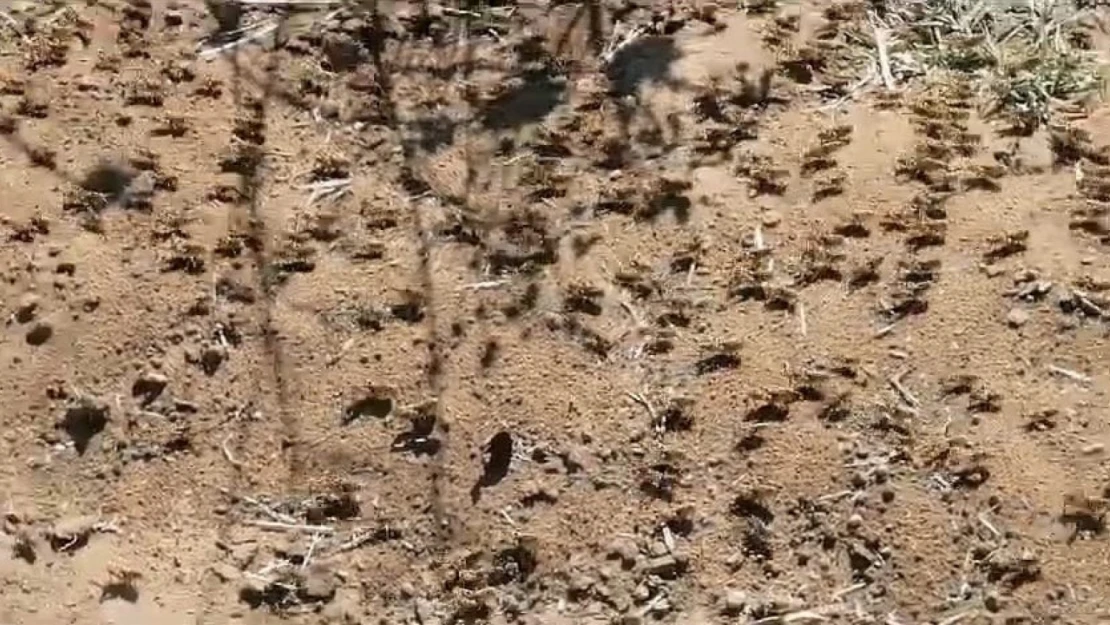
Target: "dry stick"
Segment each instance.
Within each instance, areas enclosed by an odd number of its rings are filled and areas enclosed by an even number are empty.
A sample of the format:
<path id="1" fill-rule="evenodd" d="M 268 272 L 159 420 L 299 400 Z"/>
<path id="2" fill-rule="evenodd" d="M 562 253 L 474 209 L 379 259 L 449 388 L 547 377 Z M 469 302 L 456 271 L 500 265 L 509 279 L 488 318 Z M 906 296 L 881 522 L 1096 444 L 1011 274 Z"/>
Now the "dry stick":
<path id="1" fill-rule="evenodd" d="M 357 549 L 375 540 L 376 534 L 376 530 L 368 530 L 365 533 L 357 534 L 345 542 L 332 549 L 325 557 L 330 558 L 343 553 Z"/>
<path id="2" fill-rule="evenodd" d="M 1076 299 L 1083 311 L 1089 315 L 1096 317 L 1103 318 L 1107 317 L 1107 313 L 1100 307 L 1084 295 L 1079 293 L 1075 293 Z"/>
<path id="3" fill-rule="evenodd" d="M 356 340 L 353 336 L 345 341 L 338 352 L 326 361 L 327 366 L 333 366 L 339 362 L 343 357 L 354 345 Z"/>
<path id="4" fill-rule="evenodd" d="M 642 27 L 636 27 L 630 31 L 618 42 L 614 39 L 610 40 L 606 45 L 604 50 L 601 55 L 602 64 L 607 65 L 613 60 L 620 51 L 634 42 L 647 31 Z M 616 33 L 616 29 L 614 29 L 614 34 Z"/>
<path id="5" fill-rule="evenodd" d="M 245 495 L 233 495 L 227 488 L 218 489 L 225 495 L 233 499 L 238 499 L 247 503 L 257 508 L 265 515 L 270 517 L 273 521 L 293 525 L 297 525 L 297 520 L 291 516 L 279 513 L 260 501 Z"/>
<path id="6" fill-rule="evenodd" d="M 269 22 L 252 26 L 241 30 L 242 34 L 238 39 L 214 48 L 202 49 L 199 56 L 206 57 L 210 57 L 218 55 L 250 42 L 256 39 L 260 39 L 277 30 L 280 25 L 276 22 Z"/>
<path id="7" fill-rule="evenodd" d="M 653 426 L 657 424 L 657 412 L 650 402 L 642 395 L 637 393 L 626 392 L 626 396 L 642 406 L 649 414 Z"/>
<path id="8" fill-rule="evenodd" d="M 245 5 L 282 6 L 299 6 L 297 5 L 322 7 L 342 4 L 347 0 L 233 0 L 238 4 Z"/>
<path id="9" fill-rule="evenodd" d="M 798 310 L 798 316 L 800 329 L 800 333 L 802 337 L 807 337 L 807 324 L 806 311 L 804 303 L 799 302 L 797 310 Z"/>
<path id="10" fill-rule="evenodd" d="M 750 625 L 762 625 L 783 624 L 824 621 L 828 621 L 830 619 L 814 610 L 801 610 L 799 611 L 778 615 L 765 617 L 752 621 Z"/>
<path id="11" fill-rule="evenodd" d="M 322 534 L 316 533 L 318 534 L 314 534 L 300 568 L 302 572 L 306 570 L 310 563 L 317 546 L 322 539 Z"/>
<path id="12" fill-rule="evenodd" d="M 270 521 L 256 520 L 246 520 L 244 524 L 260 528 L 264 530 L 323 534 L 330 535 L 335 533 L 335 528 L 328 526 L 311 525 Z"/>
<path id="13" fill-rule="evenodd" d="M 753 239 L 754 249 L 757 251 L 762 251 L 766 249 L 764 239 L 763 233 L 761 225 L 757 225 L 754 232 Z"/>
<path id="14" fill-rule="evenodd" d="M 939 622 L 938 625 L 954 625 L 954 624 L 975 616 L 979 614 L 977 609 L 973 609 L 958 613 Z"/>
<path id="15" fill-rule="evenodd" d="M 1089 383 L 1093 380 L 1091 377 L 1081 373 L 1055 365 L 1050 364 L 1046 367 L 1049 371 L 1056 374 L 1084 384 Z"/>
<path id="16" fill-rule="evenodd" d="M 896 88 L 895 80 L 892 73 L 890 62 L 888 47 L 888 40 L 889 32 L 884 28 L 880 28 L 876 22 L 876 18 L 872 17 L 870 21 L 874 39 L 878 53 L 879 60 L 880 72 L 884 85 L 889 92 Z"/>
<path id="17" fill-rule="evenodd" d="M 921 404 L 914 395 L 901 383 L 901 379 L 908 373 L 908 369 L 888 378 L 889 383 L 908 404 L 912 407 L 917 407 Z"/>
<path id="18" fill-rule="evenodd" d="M 230 440 L 234 435 L 233 433 L 229 433 L 221 442 L 221 449 L 223 454 L 228 462 L 237 468 L 241 469 L 244 468 L 244 464 L 233 456 L 228 444 Z"/>
<path id="19" fill-rule="evenodd" d="M 852 495 L 854 491 L 848 490 L 840 491 L 820 496 L 817 499 L 818 502 L 822 502 L 838 500 Z"/>
<path id="20" fill-rule="evenodd" d="M 475 291 L 480 290 L 492 289 L 500 287 L 510 283 L 510 280 L 491 280 L 493 281 L 488 281 L 465 284 L 458 288 L 461 290 L 471 290 Z"/>
<path id="21" fill-rule="evenodd" d="M 873 338 L 882 338 L 886 336 L 892 332 L 896 327 L 898 323 L 895 322 L 881 328 L 873 334 Z"/>
<path id="22" fill-rule="evenodd" d="M 979 522 L 987 529 L 997 538 L 1002 538 L 1002 532 L 993 525 L 986 517 L 985 513 L 979 513 L 977 516 Z"/>
<path id="23" fill-rule="evenodd" d="M 831 597 L 835 600 L 839 600 L 845 596 L 866 588 L 869 585 L 865 582 L 860 582 L 836 591 Z"/>
<path id="24" fill-rule="evenodd" d="M 27 35 L 23 33 L 17 21 L 7 13 L 0 11 L 0 17 L 5 23 L 9 24 L 11 28 L 21 39 L 25 40 L 27 39 Z"/>

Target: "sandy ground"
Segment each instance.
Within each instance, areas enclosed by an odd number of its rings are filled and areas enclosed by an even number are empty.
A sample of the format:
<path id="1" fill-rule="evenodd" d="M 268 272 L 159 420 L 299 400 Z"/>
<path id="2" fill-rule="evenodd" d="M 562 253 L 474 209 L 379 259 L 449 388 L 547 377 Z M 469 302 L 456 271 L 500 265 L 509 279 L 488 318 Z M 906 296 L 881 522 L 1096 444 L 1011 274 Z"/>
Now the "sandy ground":
<path id="1" fill-rule="evenodd" d="M 1110 345 L 1109 179 L 1110 109 L 1100 106 L 1062 128 L 1014 138 L 978 115 L 969 90 L 957 84 L 883 95 L 881 87 L 832 107 L 828 93 L 849 80 L 829 39 L 849 19 L 815 4 L 758 15 L 702 2 L 444 9 L 391 4 L 379 19 L 365 13 L 299 12 L 273 36 L 229 54 L 197 55 L 197 43 L 217 29 L 202 3 L 89 2 L 15 8 L 16 30 L 0 31 L 0 303 L 6 323 L 0 336 L 0 507 L 0 623 L 421 623 L 1096 623 L 1110 619 L 1105 526 Z M 613 53 L 615 19 L 648 29 Z M 276 19 L 277 10 L 250 10 L 240 24 Z"/>

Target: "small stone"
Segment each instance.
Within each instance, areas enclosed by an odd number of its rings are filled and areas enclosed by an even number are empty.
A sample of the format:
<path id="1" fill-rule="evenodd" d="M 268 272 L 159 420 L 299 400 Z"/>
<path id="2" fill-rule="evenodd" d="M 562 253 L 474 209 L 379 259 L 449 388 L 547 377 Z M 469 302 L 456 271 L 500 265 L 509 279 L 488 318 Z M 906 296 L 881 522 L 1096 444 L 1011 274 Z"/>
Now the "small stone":
<path id="1" fill-rule="evenodd" d="M 983 598 L 983 603 L 988 612 L 998 612 L 1001 607 L 1000 596 L 994 591 L 988 591 Z"/>
<path id="2" fill-rule="evenodd" d="M 579 573 L 572 576 L 568 583 L 567 589 L 572 595 L 579 596 L 586 594 L 590 589 L 594 585 L 595 581 L 587 575 Z"/>
<path id="3" fill-rule="evenodd" d="M 1030 320 L 1030 314 L 1024 310 L 1019 308 L 1015 308 L 1010 310 L 1006 317 L 1007 325 L 1015 329 L 1023 326 Z"/>
<path id="4" fill-rule="evenodd" d="M 681 570 L 681 566 L 677 558 L 671 555 L 667 555 L 649 559 L 645 564 L 645 571 L 650 574 L 658 576 L 665 579 L 671 579 L 677 577 Z"/>
<path id="5" fill-rule="evenodd" d="M 563 467 L 567 474 L 574 474 L 584 470 L 587 466 L 589 455 L 587 450 L 577 445 L 573 445 L 565 451 L 562 457 Z"/>
<path id="6" fill-rule="evenodd" d="M 297 593 L 300 598 L 307 601 L 330 601 L 335 595 L 337 588 L 337 579 L 328 568 L 321 566 L 312 566 L 306 572 Z"/>
<path id="7" fill-rule="evenodd" d="M 224 562 L 212 566 L 211 569 L 212 573 L 221 581 L 226 583 L 237 579 L 241 576 L 239 569 L 229 563 Z"/>
<path id="8" fill-rule="evenodd" d="M 857 513 L 850 515 L 847 521 L 846 525 L 848 530 L 852 532 L 856 532 L 862 527 L 863 523 L 863 519 L 861 515 Z"/>
<path id="9" fill-rule="evenodd" d="M 15 320 L 20 323 L 27 323 L 33 320 L 39 308 L 39 298 L 34 294 L 26 294 L 21 300 L 14 314 Z"/>
<path id="10" fill-rule="evenodd" d="M 27 343 L 33 346 L 39 346 L 49 341 L 53 334 L 53 329 L 52 325 L 46 322 L 41 321 L 34 324 L 26 334 L 25 339 Z"/>
<path id="11" fill-rule="evenodd" d="M 726 593 L 723 600 L 723 606 L 724 612 L 728 615 L 739 615 L 743 610 L 747 602 L 747 594 L 743 591 L 734 589 L 730 589 Z"/>
<path id="12" fill-rule="evenodd" d="M 635 541 L 631 538 L 622 536 L 614 539 L 610 544 L 607 551 L 609 557 L 620 559 L 626 567 L 634 564 L 639 554 L 639 548 Z"/>
<path id="13" fill-rule="evenodd" d="M 1105 449 L 1105 445 L 1101 443 L 1093 443 L 1082 448 L 1082 453 L 1085 455 L 1094 455 L 1102 453 Z"/>
<path id="14" fill-rule="evenodd" d="M 323 119 L 338 119 L 342 110 L 340 104 L 334 100 L 325 100 L 318 106 L 318 112 Z"/>
<path id="15" fill-rule="evenodd" d="M 782 219 L 781 214 L 774 210 L 766 210 L 761 217 L 761 222 L 764 227 L 771 228 L 777 227 L 781 223 Z"/>
<path id="16" fill-rule="evenodd" d="M 442 622 L 436 615 L 435 609 L 433 605 L 429 600 L 422 598 L 417 598 L 414 602 L 414 614 L 418 623 L 422 625 L 438 625 Z"/>

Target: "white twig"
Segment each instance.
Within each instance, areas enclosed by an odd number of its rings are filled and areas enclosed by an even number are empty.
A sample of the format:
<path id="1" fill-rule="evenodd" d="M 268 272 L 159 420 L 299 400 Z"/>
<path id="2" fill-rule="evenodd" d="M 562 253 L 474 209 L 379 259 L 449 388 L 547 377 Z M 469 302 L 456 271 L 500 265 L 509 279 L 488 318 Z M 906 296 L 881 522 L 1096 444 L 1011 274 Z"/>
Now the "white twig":
<path id="1" fill-rule="evenodd" d="M 868 584 L 864 582 L 860 582 L 836 591 L 832 596 L 833 600 L 838 600 L 848 595 L 863 589 L 867 587 Z"/>
<path id="2" fill-rule="evenodd" d="M 329 179 L 297 186 L 297 190 L 314 190 L 312 191 L 328 190 L 350 185 L 351 183 L 351 178 L 338 178 L 334 179 Z"/>
<path id="3" fill-rule="evenodd" d="M 362 533 L 355 534 L 352 538 L 331 550 L 327 557 L 329 558 L 339 554 L 351 551 L 375 540 L 378 531 L 369 529 Z"/>
<path id="4" fill-rule="evenodd" d="M 643 395 L 636 393 L 626 392 L 626 396 L 642 406 L 648 413 L 651 419 L 653 426 L 658 426 L 658 418 L 656 410 L 653 406 Z"/>
<path id="5" fill-rule="evenodd" d="M 348 178 L 341 179 L 332 179 L 312 183 L 298 187 L 301 190 L 311 190 L 310 196 L 306 202 L 306 206 L 310 206 L 320 199 L 335 200 L 350 192 L 352 179 Z"/>
<path id="6" fill-rule="evenodd" d="M 980 523 L 987 529 L 997 538 L 1002 538 L 1002 532 L 993 525 L 987 518 L 985 513 L 979 513 L 977 517 Z"/>
<path id="7" fill-rule="evenodd" d="M 804 303 L 799 302 L 797 307 L 799 324 L 800 335 L 803 337 L 807 337 L 807 322 L 806 311 Z"/>
<path id="8" fill-rule="evenodd" d="M 227 461 L 234 466 L 238 468 L 242 468 L 244 467 L 243 463 L 234 457 L 230 449 L 228 444 L 230 440 L 234 435 L 229 433 L 221 442 L 221 450 Z"/>
<path id="9" fill-rule="evenodd" d="M 952 625 L 977 615 L 978 611 L 976 608 L 958 613 L 940 621 L 937 625 Z"/>
<path id="10" fill-rule="evenodd" d="M 458 17 L 468 17 L 477 19 L 482 17 L 481 14 L 473 11 L 466 10 L 449 7 L 442 7 L 443 14 Z"/>
<path id="11" fill-rule="evenodd" d="M 245 495 L 235 495 L 225 488 L 220 488 L 221 492 L 233 500 L 237 499 L 255 507 L 276 522 L 292 525 L 297 525 L 297 520 L 291 516 L 279 513 L 260 501 Z"/>
<path id="12" fill-rule="evenodd" d="M 10 15 L 6 12 L 0 11 L 0 19 L 11 27 L 11 28 L 21 39 L 26 40 L 27 36 L 23 32 L 18 22 Z"/>
<path id="13" fill-rule="evenodd" d="M 876 47 L 878 52 L 880 73 L 885 87 L 889 92 L 896 88 L 896 83 L 891 68 L 888 46 L 889 40 L 889 32 L 886 28 L 882 28 L 878 25 L 876 16 L 870 16 L 870 22 Z"/>
<path id="14" fill-rule="evenodd" d="M 897 323 L 895 322 L 881 328 L 873 334 L 873 338 L 882 338 L 889 334 L 897 327 Z"/>
<path id="15" fill-rule="evenodd" d="M 635 27 L 620 39 L 614 36 L 606 45 L 601 56 L 601 60 L 604 66 L 610 64 L 618 53 L 623 49 L 633 43 L 647 31 L 642 27 Z M 615 36 L 618 29 L 614 29 Z"/>
<path id="16" fill-rule="evenodd" d="M 509 280 L 492 280 L 494 281 L 489 281 L 466 284 L 460 287 L 460 290 L 482 290 L 498 288 L 509 283 Z"/>
<path id="17" fill-rule="evenodd" d="M 323 535 L 318 533 L 313 535 L 313 537 L 305 556 L 300 568 L 302 571 L 306 570 L 310 563 L 316 548 L 322 539 Z"/>
<path id="18" fill-rule="evenodd" d="M 258 520 L 248 520 L 243 523 L 265 530 L 293 532 L 330 535 L 335 533 L 335 528 L 328 526 L 310 525 Z"/>
<path id="19" fill-rule="evenodd" d="M 828 621 L 829 618 L 813 610 L 802 610 L 798 611 L 779 615 L 765 617 L 751 621 L 751 625 L 761 625 L 784 624 L 811 622 L 821 622 Z"/>
<path id="20" fill-rule="evenodd" d="M 338 352 L 327 360 L 327 366 L 333 366 L 339 362 L 348 351 L 352 348 L 356 341 L 356 340 L 353 336 L 345 341 Z"/>
<path id="21" fill-rule="evenodd" d="M 1073 370 L 1050 364 L 1047 369 L 1051 372 L 1074 381 L 1086 384 L 1090 383 L 1093 379 L 1091 377 Z"/>
<path id="22" fill-rule="evenodd" d="M 904 371 L 890 378 L 889 379 L 889 383 L 907 403 L 912 407 L 917 407 L 921 404 L 916 397 L 901 383 L 901 379 L 908 373 Z"/>
<path id="23" fill-rule="evenodd" d="M 205 49 L 202 45 L 199 55 L 206 58 L 218 55 L 257 39 L 264 37 L 277 30 L 279 25 L 276 21 L 271 21 L 245 28 L 237 31 L 241 35 L 234 40 L 219 46 Z"/>
<path id="24" fill-rule="evenodd" d="M 320 7 L 333 6 L 343 4 L 346 0 L 233 0 L 240 5 L 285 6 L 316 6 Z"/>

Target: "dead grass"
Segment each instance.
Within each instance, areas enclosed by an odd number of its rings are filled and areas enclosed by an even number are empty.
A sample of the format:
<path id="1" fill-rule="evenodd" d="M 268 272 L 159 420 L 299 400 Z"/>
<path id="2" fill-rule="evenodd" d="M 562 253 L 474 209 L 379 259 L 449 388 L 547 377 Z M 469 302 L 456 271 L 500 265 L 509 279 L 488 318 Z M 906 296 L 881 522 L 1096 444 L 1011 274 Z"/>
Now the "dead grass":
<path id="1" fill-rule="evenodd" d="M 1070 0 L 879 0 L 868 15 L 871 36 L 868 42 L 872 63 L 900 85 L 914 80 L 947 81 L 955 74 L 970 80 L 980 93 L 988 115 L 1005 116 L 1019 128 L 1029 130 L 1047 122 L 1057 111 L 1073 106 L 1101 90 L 1100 60 L 1093 51 L 1092 34 L 1095 12 Z"/>

